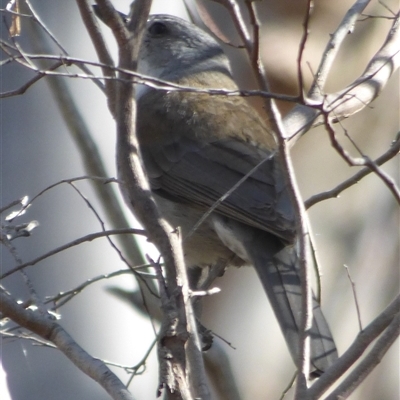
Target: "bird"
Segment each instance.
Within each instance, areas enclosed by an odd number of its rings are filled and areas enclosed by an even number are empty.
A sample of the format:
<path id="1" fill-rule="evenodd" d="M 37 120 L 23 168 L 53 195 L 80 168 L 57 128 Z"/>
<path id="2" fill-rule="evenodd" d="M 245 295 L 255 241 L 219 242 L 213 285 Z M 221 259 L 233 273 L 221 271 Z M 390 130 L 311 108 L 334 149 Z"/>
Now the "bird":
<path id="1" fill-rule="evenodd" d="M 141 159 L 150 184 L 152 194 L 161 214 L 172 226 L 180 229 L 186 266 L 190 268 L 211 266 L 220 263 L 229 266 L 254 266 L 277 319 L 294 362 L 298 364 L 302 290 L 296 247 L 298 237 L 295 208 L 292 202 L 278 151 L 276 137 L 262 117 L 243 96 L 211 95 L 205 89 L 238 90 L 229 61 L 221 46 L 215 38 L 192 23 L 171 15 L 151 15 L 147 22 L 138 57 L 138 72 L 191 90 L 177 90 L 172 87 L 160 88 L 143 84 L 136 84 L 137 116 L 136 128 Z M 331 366 L 338 357 L 335 342 L 317 299 L 312 295 L 313 323 L 310 331 L 311 367 L 314 376 L 319 376 Z"/>

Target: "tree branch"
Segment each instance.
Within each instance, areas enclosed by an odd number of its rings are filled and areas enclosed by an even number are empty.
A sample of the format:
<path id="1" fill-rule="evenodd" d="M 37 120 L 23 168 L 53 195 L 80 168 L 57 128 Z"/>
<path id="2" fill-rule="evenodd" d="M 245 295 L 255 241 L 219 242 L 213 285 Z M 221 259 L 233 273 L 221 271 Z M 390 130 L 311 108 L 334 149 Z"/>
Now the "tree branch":
<path id="1" fill-rule="evenodd" d="M 320 109 L 322 104 L 325 111 L 333 113 L 334 121 L 338 121 L 360 111 L 375 99 L 383 90 L 393 73 L 398 69 L 400 62 L 400 37 L 399 14 L 397 14 L 393 21 L 392 26 L 384 43 L 381 48 L 371 60 L 362 75 L 346 88 L 338 92 L 328 95 L 323 99 L 318 100 L 314 99 L 308 99 L 305 105 L 301 104 L 295 106 L 284 118 L 284 123 L 288 137 L 292 146 L 299 137 L 313 126 L 316 126 L 322 123 L 321 113 Z"/>
<path id="2" fill-rule="evenodd" d="M 9 318 L 19 325 L 29 330 L 43 338 L 53 343 L 62 352 L 83 372 L 101 385 L 114 400 L 133 400 L 132 396 L 121 381 L 117 377 L 103 362 L 91 356 L 73 340 L 73 339 L 60 325 L 55 322 L 49 314 L 45 316 L 41 315 L 30 310 L 26 310 L 16 302 L 0 287 L 0 310 L 4 316 Z"/>
<path id="3" fill-rule="evenodd" d="M 350 9 L 349 9 L 334 33 L 330 35 L 330 39 L 325 49 L 319 66 L 315 76 L 314 81 L 308 93 L 308 97 L 311 99 L 316 99 L 323 95 L 323 89 L 328 76 L 341 45 L 348 34 L 354 30 L 354 26 L 362 12 L 370 2 L 372 0 L 357 0 Z"/>
<path id="4" fill-rule="evenodd" d="M 4 273 L 0 277 L 0 281 L 16 272 L 26 268 L 27 267 L 32 266 L 43 260 L 68 249 L 81 244 L 85 242 L 89 242 L 93 240 L 98 238 L 105 237 L 113 235 L 132 234 L 136 234 L 145 235 L 145 231 L 138 229 L 124 228 L 126 229 L 121 229 L 109 230 L 102 232 L 98 232 L 91 234 L 86 235 L 80 238 L 74 240 L 64 245 L 58 247 L 30 261 L 24 263 Z"/>
<path id="5" fill-rule="evenodd" d="M 372 170 L 384 183 L 389 189 L 392 193 L 396 201 L 400 204 L 400 192 L 395 183 L 394 180 L 383 171 L 366 156 L 362 154 L 362 158 L 355 158 L 351 157 L 349 153 L 343 148 L 337 139 L 335 131 L 329 119 L 329 115 L 326 113 L 323 114 L 324 121 L 324 125 L 328 133 L 332 146 L 344 160 L 349 166 L 366 166 Z"/>
<path id="6" fill-rule="evenodd" d="M 119 71 L 119 78 L 131 82 L 131 84 L 118 82 L 116 118 L 117 124 L 117 167 L 122 182 L 121 189 L 129 206 L 145 227 L 150 239 L 160 251 L 164 259 L 167 281 L 160 274 L 160 290 L 164 315 L 159 342 L 160 380 L 160 388 L 165 387 L 170 398 L 194 399 L 194 397 L 209 398 L 200 346 L 189 293 L 189 288 L 179 234 L 161 217 L 151 196 L 151 191 L 139 157 L 139 147 L 135 133 L 136 119 L 136 108 L 133 81 L 131 76 Z M 144 0 L 135 2 L 126 26 L 120 28 L 120 18 L 116 11 L 110 8 L 109 2 L 104 0 L 96 0 L 100 13 L 107 13 L 107 21 L 117 41 L 119 49 L 119 68 L 136 71 L 139 47 L 151 2 Z"/>
<path id="7" fill-rule="evenodd" d="M 321 201 L 337 197 L 346 189 L 356 184 L 363 178 L 374 171 L 370 167 L 365 167 L 351 177 L 347 179 L 332 189 L 312 196 L 305 201 L 306 210 Z M 400 135 L 398 135 L 397 139 L 394 141 L 388 151 L 378 158 L 372 162 L 377 165 L 382 165 L 386 162 L 398 155 L 400 148 Z"/>
<path id="8" fill-rule="evenodd" d="M 400 316 L 398 313 L 397 315 L 373 347 L 369 353 L 340 385 L 331 393 L 326 398 L 326 400 L 332 400 L 346 398 L 357 388 L 380 362 L 386 353 L 400 334 Z"/>
<path id="9" fill-rule="evenodd" d="M 326 391 L 361 357 L 367 348 L 392 322 L 399 313 L 400 305 L 400 296 L 398 296 L 390 305 L 361 332 L 357 336 L 355 340 L 342 356 L 320 377 L 308 391 L 309 399 L 318 399 Z M 370 362 L 374 361 L 369 358 Z"/>
<path id="10" fill-rule="evenodd" d="M 98 56 L 101 63 L 110 67 L 114 67 L 114 62 L 110 54 L 101 32 L 99 25 L 93 11 L 92 5 L 90 4 L 88 0 L 76 0 L 83 21 L 89 34 Z M 116 82 L 112 79 L 105 80 L 108 105 L 113 115 L 115 112 L 116 90 Z M 112 68 L 108 68 L 104 66 L 102 70 L 103 75 L 111 78 L 115 78 L 116 74 L 115 70 Z"/>
<path id="11" fill-rule="evenodd" d="M 69 87 L 63 79 L 58 77 L 53 77 L 48 83 L 60 111 L 75 143 L 80 153 L 83 164 L 88 175 L 96 177 L 105 177 L 108 175 L 99 150 L 85 121 L 80 111 L 74 101 Z M 95 183 L 93 186 L 107 218 L 113 227 L 129 228 L 130 226 L 122 208 L 117 199 L 114 189 L 100 181 Z M 120 235 L 119 240 L 124 252 L 127 256 L 132 264 L 137 265 L 145 263 L 144 259 L 133 236 L 131 235 Z M 32 44 L 36 46 L 38 53 L 50 53 L 51 50 L 45 36 L 37 28 L 34 24 L 30 30 L 30 36 L 32 40 Z M 108 66 L 104 64 L 99 64 L 103 69 Z M 63 56 L 58 58 L 65 64 Z"/>

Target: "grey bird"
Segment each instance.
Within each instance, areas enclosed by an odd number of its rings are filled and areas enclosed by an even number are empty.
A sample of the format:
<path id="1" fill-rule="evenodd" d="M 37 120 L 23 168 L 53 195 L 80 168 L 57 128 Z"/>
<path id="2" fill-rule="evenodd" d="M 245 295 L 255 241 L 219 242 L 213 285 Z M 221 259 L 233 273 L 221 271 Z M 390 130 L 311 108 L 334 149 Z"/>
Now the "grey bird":
<path id="1" fill-rule="evenodd" d="M 144 85 L 137 88 L 138 111 L 137 118 L 137 131 L 141 155 L 154 197 L 162 215 L 172 226 L 181 228 L 187 267 L 206 266 L 221 262 L 234 266 L 251 265 L 255 268 L 271 304 L 295 363 L 299 352 L 299 331 L 301 324 L 301 287 L 295 248 L 296 238 L 295 214 L 288 191 L 277 151 L 275 137 L 258 113 L 245 98 L 236 96 L 215 96 L 187 91 L 159 90 Z M 176 17 L 164 15 L 156 15 L 149 18 L 139 55 L 138 72 L 178 84 L 195 88 L 217 88 L 233 90 L 238 88 L 232 77 L 229 61 L 221 47 L 215 39 L 196 26 Z M 330 330 L 317 301 L 313 296 L 313 325 L 310 333 L 312 372 L 317 375 L 322 373 L 337 359 L 337 352 Z M 223 200 L 195 231 L 191 232 L 193 227 L 211 207 L 257 165 L 257 169 Z"/>

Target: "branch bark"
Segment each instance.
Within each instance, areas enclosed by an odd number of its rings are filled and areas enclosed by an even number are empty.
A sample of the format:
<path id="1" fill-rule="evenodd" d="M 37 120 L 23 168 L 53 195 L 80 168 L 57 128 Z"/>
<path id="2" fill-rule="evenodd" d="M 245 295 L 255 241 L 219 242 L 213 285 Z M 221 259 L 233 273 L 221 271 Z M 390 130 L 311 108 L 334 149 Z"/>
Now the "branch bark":
<path id="1" fill-rule="evenodd" d="M 119 176 L 122 182 L 121 189 L 130 208 L 142 223 L 149 234 L 149 238 L 160 251 L 164 258 L 166 282 L 160 274 L 160 290 L 164 315 L 159 342 L 160 380 L 160 389 L 165 388 L 169 399 L 193 399 L 197 397 L 204 399 L 209 399 L 200 345 L 189 292 L 189 288 L 179 234 L 161 216 L 151 195 L 150 187 L 140 161 L 139 148 L 135 132 L 136 120 L 136 109 L 134 87 L 132 77 L 121 71 L 118 75 L 120 79 L 117 84 L 116 118 L 117 126 L 117 165 Z M 104 20 L 112 30 L 118 44 L 119 52 L 119 68 L 136 71 L 137 60 L 141 39 L 152 1 L 144 0 L 135 2 L 126 26 L 119 15 L 107 0 L 96 0 L 100 13 L 105 15 Z"/>
<path id="2" fill-rule="evenodd" d="M 75 342 L 73 338 L 58 324 L 52 319 L 51 315 L 41 315 L 37 312 L 25 309 L 11 298 L 4 289 L 0 288 L 0 310 L 4 316 L 9 318 L 22 327 L 27 329 L 45 339 L 51 342 L 62 352 L 82 371 L 101 385 L 114 400 L 133 400 L 133 396 L 128 391 L 125 386 L 109 368 L 101 361 L 91 356 Z"/>
<path id="3" fill-rule="evenodd" d="M 346 88 L 338 92 L 326 95 L 325 97 L 321 94 L 317 99 L 317 94 L 313 92 L 313 98 L 306 99 L 306 104 L 301 104 L 297 105 L 285 116 L 284 121 L 287 137 L 292 145 L 296 142 L 298 138 L 312 127 L 323 123 L 321 116 L 321 105 L 325 112 L 332 113 L 333 122 L 339 121 L 352 115 L 360 111 L 373 101 L 382 91 L 395 71 L 399 68 L 400 60 L 400 31 L 399 12 L 395 17 L 391 28 L 384 43 L 380 49 L 371 60 L 362 75 Z M 347 26 L 347 21 L 345 17 L 341 24 Z M 327 67 L 321 69 L 325 71 Z"/>
<path id="4" fill-rule="evenodd" d="M 332 400 L 346 398 L 360 385 L 380 362 L 395 340 L 398 339 L 400 332 L 400 316 L 398 313 L 388 327 L 373 347 L 369 353 L 350 374 L 325 400 Z"/>
<path id="5" fill-rule="evenodd" d="M 328 369 L 308 391 L 309 399 L 319 399 L 323 393 L 330 388 L 363 354 L 367 348 L 394 320 L 398 318 L 400 307 L 400 296 L 398 296 L 384 311 L 361 332 L 359 334 L 353 343 L 331 368 Z M 372 350 L 364 361 L 362 361 L 364 367 L 359 367 L 364 369 L 365 367 L 366 360 L 368 360 L 369 365 L 375 365 L 374 355 Z M 392 337 L 393 331 L 391 330 L 390 337 Z M 353 378 L 356 378 L 353 373 Z M 348 386 L 349 382 L 345 385 Z"/>

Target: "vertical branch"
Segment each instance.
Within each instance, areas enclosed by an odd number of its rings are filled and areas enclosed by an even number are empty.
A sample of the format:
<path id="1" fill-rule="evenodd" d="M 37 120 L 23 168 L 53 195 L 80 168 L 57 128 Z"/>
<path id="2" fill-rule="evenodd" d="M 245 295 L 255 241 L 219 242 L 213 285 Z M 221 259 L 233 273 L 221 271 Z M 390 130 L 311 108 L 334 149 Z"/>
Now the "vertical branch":
<path id="1" fill-rule="evenodd" d="M 308 223 L 306 212 L 296 180 L 293 165 L 289 151 L 288 142 L 284 139 L 287 137 L 280 113 L 273 99 L 265 99 L 266 109 L 269 116 L 272 128 L 277 135 L 278 146 L 280 158 L 283 166 L 284 174 L 295 211 L 298 236 L 299 254 L 299 262 L 302 290 L 302 327 L 299 337 L 300 344 L 299 359 L 299 371 L 296 390 L 296 398 L 302 398 L 307 388 L 310 360 L 310 341 L 308 333 L 312 325 L 311 278 L 310 268 L 308 260 L 309 250 L 309 236 Z M 258 61 L 258 69 L 255 71 L 258 83 L 261 89 L 265 91 L 270 91 L 267 75 L 262 67 L 262 63 Z M 253 14 L 258 26 L 257 14 Z M 259 42 L 254 44 L 259 46 Z"/>
<path id="2" fill-rule="evenodd" d="M 117 167 L 119 176 L 122 182 L 121 189 L 128 204 L 149 233 L 149 238 L 161 252 L 164 260 L 166 281 L 159 272 L 160 291 L 164 300 L 162 306 L 164 314 L 159 341 L 160 389 L 165 388 L 167 398 L 191 400 L 197 397 L 205 400 L 209 398 L 199 340 L 190 297 L 187 277 L 179 232 L 173 229 L 161 216 L 151 195 L 151 190 L 140 160 L 139 147 L 136 135 L 136 107 L 133 77 L 121 70 L 136 70 L 140 45 L 151 4 L 149 0 L 135 1 L 126 25 L 108 0 L 96 0 L 103 20 L 111 28 L 118 43 L 120 71 L 118 75 L 116 111 L 117 131 Z"/>
<path id="3" fill-rule="evenodd" d="M 309 261 L 309 254 L 310 234 L 308 228 L 308 221 L 305 208 L 295 176 L 293 164 L 290 156 L 288 143 L 285 139 L 284 128 L 283 123 L 278 113 L 276 105 L 272 103 L 271 108 L 271 112 L 275 114 L 275 131 L 281 133 L 278 135 L 279 151 L 288 184 L 288 188 L 296 213 L 296 221 L 298 236 L 298 250 L 301 285 L 302 320 L 299 338 L 299 370 L 296 388 L 296 399 L 303 399 L 307 389 L 310 363 L 310 344 L 309 331 L 312 326 L 312 300 L 311 277 L 311 269 Z"/>
<path id="4" fill-rule="evenodd" d="M 271 127 L 277 135 L 279 154 L 282 164 L 287 185 L 293 204 L 295 211 L 298 236 L 299 254 L 300 272 L 302 283 L 302 329 L 300 335 L 300 341 L 299 362 L 300 370 L 298 378 L 297 391 L 297 398 L 301 398 L 307 389 L 307 383 L 309 374 L 310 354 L 310 342 L 308 333 L 312 325 L 311 279 L 308 258 L 309 237 L 308 224 L 306 213 L 299 189 L 296 182 L 293 165 L 290 157 L 288 143 L 285 139 L 287 137 L 280 113 L 273 99 L 267 98 L 265 101 L 265 106 L 270 121 Z M 267 76 L 259 55 L 259 38 L 258 31 L 260 23 L 252 0 L 247 0 L 246 4 L 253 27 L 253 41 L 251 41 L 249 33 L 238 8 L 232 1 L 226 0 L 218 0 L 217 2 L 221 3 L 227 7 L 231 14 L 239 34 L 242 39 L 254 72 L 258 85 L 261 90 L 269 92 L 270 88 Z M 308 14 L 310 6 L 308 3 Z"/>
<path id="5" fill-rule="evenodd" d="M 309 24 L 311 12 L 313 8 L 313 0 L 307 0 L 307 11 L 303 23 L 303 34 L 300 42 L 297 63 L 298 86 L 300 103 L 304 101 L 304 82 L 302 70 L 302 61 L 306 43 L 308 38 L 309 32 Z"/>
<path id="6" fill-rule="evenodd" d="M 326 47 L 320 64 L 316 73 L 314 81 L 308 94 L 309 98 L 315 98 L 322 95 L 325 83 L 341 44 L 349 32 L 353 30 L 358 17 L 365 8 L 370 2 L 372 0 L 357 0 L 354 4 L 348 11 L 342 22 L 332 36 Z"/>
<path id="7" fill-rule="evenodd" d="M 102 35 L 91 5 L 88 0 L 77 0 L 77 4 L 83 21 L 90 36 L 99 58 L 100 62 L 113 68 L 114 63 Z M 112 79 L 106 79 L 105 84 L 108 103 L 110 111 L 114 115 L 115 111 L 116 93 L 116 82 Z M 112 78 L 115 77 L 115 69 L 102 67 L 103 76 Z"/>

